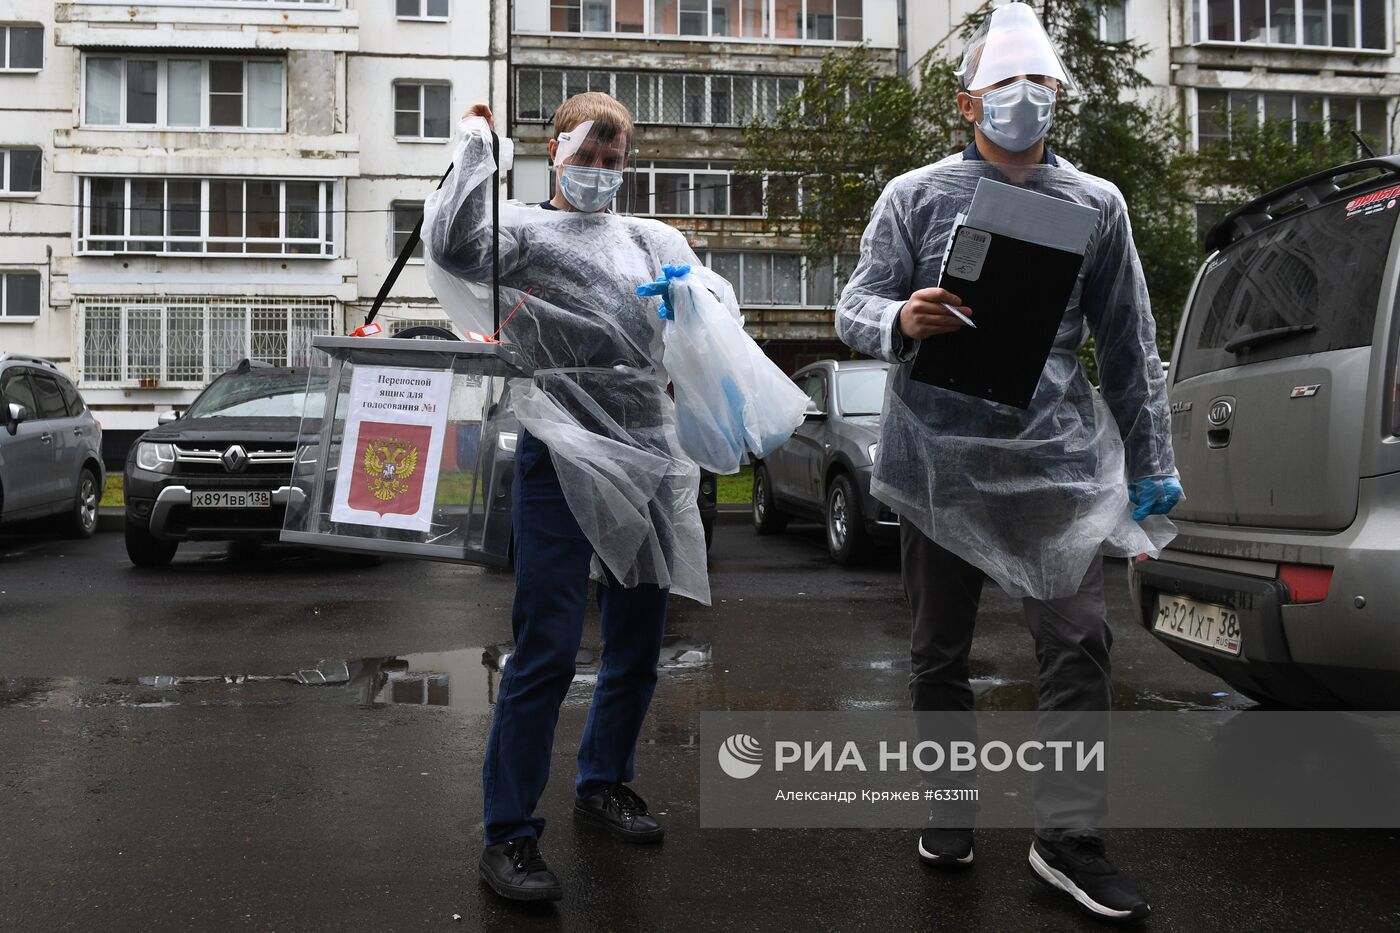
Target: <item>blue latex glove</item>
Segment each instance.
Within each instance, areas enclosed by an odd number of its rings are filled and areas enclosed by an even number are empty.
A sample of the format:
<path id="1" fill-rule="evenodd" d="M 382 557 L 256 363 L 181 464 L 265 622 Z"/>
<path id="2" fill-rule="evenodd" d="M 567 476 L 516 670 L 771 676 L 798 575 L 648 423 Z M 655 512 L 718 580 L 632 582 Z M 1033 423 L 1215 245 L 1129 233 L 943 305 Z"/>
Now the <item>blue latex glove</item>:
<path id="1" fill-rule="evenodd" d="M 1135 507 L 1132 517 L 1137 521 L 1141 521 L 1151 514 L 1167 514 L 1176 506 L 1184 494 L 1181 484 L 1175 477 L 1153 477 L 1136 480 L 1128 484 L 1130 500 Z"/>
<path id="2" fill-rule="evenodd" d="M 687 264 L 665 264 L 663 268 L 663 275 L 654 281 L 637 287 L 636 292 L 637 296 L 660 296 L 662 300 L 658 313 L 660 318 L 664 320 L 674 320 L 674 312 L 670 305 L 671 298 L 670 283 L 672 279 L 679 278 L 689 274 L 691 267 Z"/>

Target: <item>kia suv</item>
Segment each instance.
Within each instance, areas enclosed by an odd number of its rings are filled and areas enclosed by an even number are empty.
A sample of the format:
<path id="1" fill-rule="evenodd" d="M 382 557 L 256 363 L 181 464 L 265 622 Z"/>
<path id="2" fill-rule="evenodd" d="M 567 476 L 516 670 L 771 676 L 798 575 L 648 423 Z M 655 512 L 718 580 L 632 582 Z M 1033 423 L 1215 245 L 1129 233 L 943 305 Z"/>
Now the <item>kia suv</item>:
<path id="1" fill-rule="evenodd" d="M 1359 161 L 1300 180 L 1229 213 L 1207 236 L 1207 257 L 1196 279 L 1177 338 L 1169 379 L 1173 443 L 1186 497 L 1171 515 L 1181 533 L 1157 559 L 1135 562 L 1130 579 L 1145 627 L 1176 653 L 1258 700 L 1294 708 L 1400 708 L 1400 360 L 1397 288 L 1400 283 L 1400 157 Z"/>

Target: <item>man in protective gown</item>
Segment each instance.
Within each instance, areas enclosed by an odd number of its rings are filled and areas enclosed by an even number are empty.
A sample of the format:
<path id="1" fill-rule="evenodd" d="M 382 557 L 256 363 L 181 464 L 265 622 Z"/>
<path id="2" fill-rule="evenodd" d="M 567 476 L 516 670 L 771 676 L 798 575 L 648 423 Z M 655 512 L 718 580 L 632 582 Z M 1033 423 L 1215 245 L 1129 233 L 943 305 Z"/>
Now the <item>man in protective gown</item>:
<path id="1" fill-rule="evenodd" d="M 493 243 L 497 235 L 501 308 L 508 316 L 500 339 L 517 347 L 534 376 L 509 385 L 510 403 L 520 423 L 513 494 L 517 586 L 512 620 L 515 643 L 501 680 L 484 763 L 484 849 L 478 868 L 483 879 L 504 898 L 554 901 L 562 890 L 537 848 L 545 822 L 534 813 L 546 784 L 557 714 L 574 674 L 590 579 L 598 580 L 603 648 L 594 695 L 578 755 L 575 816 L 628 842 L 660 842 L 664 831 L 632 788 L 636 744 L 655 685 L 669 593 L 709 602 L 705 546 L 697 502 L 699 469 L 679 446 L 663 357 L 663 323 L 655 299 L 638 296 L 638 286 L 656 278 L 666 264 L 690 264 L 694 276 L 738 316 L 730 285 L 703 268 L 680 232 L 658 221 L 621 216 L 608 210 L 620 185 L 634 126 L 625 106 L 605 94 L 589 93 L 570 98 L 557 110 L 550 153 L 555 169 L 555 196 L 541 205 L 504 202 L 494 230 L 489 209 L 494 160 L 489 108 L 478 104 L 465 117 L 450 176 L 425 205 L 424 236 L 429 281 L 444 308 L 462 329 L 490 333 Z M 501 140 L 501 169 L 509 169 L 510 140 Z"/>
<path id="2" fill-rule="evenodd" d="M 883 190 L 863 237 L 860 260 L 839 302 L 837 333 L 850 348 L 893 363 L 871 491 L 900 515 L 903 578 L 912 613 L 911 688 L 913 710 L 963 712 L 939 721 L 970 722 L 974 705 L 968 661 L 981 590 L 988 577 L 1021 601 L 1040 665 L 1042 728 L 1054 733 L 1069 711 L 1107 711 L 1112 701 L 1102 555 L 1157 554 L 1176 532 L 1165 515 L 1181 496 L 1171 444 L 1169 409 L 1146 288 L 1122 196 L 1116 187 L 1054 156 L 1045 142 L 1059 91 L 1072 85 L 1061 61 L 1030 5 L 1012 2 L 993 11 L 962 57 L 957 105 L 976 136 L 964 152 L 894 179 Z M 966 326 L 948 306 L 975 322 L 978 310 L 937 285 L 954 228 L 983 178 L 1094 207 L 1101 213 L 1030 407 L 1022 410 L 910 379 L 910 364 L 920 345 Z M 1038 875 L 1100 918 L 1141 919 L 1150 909 L 1134 882 L 1108 862 L 1097 826 L 1107 807 L 1102 778 L 1048 779 L 1037 773 L 1031 865 Z M 917 846 L 922 861 L 942 868 L 972 863 L 975 803 L 936 808 Z M 1076 357 L 1088 334 L 1093 334 L 1101 384 L 1096 393 Z"/>

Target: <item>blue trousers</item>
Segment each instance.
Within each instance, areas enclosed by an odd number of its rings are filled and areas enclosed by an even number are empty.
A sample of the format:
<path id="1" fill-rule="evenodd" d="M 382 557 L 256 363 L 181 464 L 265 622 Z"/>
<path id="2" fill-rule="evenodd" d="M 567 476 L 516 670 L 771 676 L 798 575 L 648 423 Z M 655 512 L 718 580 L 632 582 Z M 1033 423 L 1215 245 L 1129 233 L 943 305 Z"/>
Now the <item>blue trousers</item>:
<path id="1" fill-rule="evenodd" d="M 555 728 L 560 708 L 573 677 L 587 603 L 592 547 L 569 509 L 547 447 L 523 431 L 519 435 L 512 497 L 515 540 L 516 588 L 512 619 L 515 648 L 507 660 L 500 684 L 483 768 L 485 844 L 492 845 L 517 837 L 543 834 L 545 821 L 533 814 L 547 783 Z M 594 695 L 578 754 L 577 797 L 592 796 L 609 784 L 632 781 L 636 743 L 657 682 L 657 666 L 665 625 L 667 591 L 655 585 L 623 587 L 609 574 L 608 585 L 598 587 L 603 647 Z"/>

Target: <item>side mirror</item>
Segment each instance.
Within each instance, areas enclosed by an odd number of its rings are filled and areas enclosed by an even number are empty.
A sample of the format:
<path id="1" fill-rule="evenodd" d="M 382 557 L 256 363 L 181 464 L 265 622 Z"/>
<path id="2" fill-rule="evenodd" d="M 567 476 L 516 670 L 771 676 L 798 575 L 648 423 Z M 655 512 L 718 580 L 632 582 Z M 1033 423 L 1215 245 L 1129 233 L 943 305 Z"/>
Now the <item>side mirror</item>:
<path id="1" fill-rule="evenodd" d="M 25 406 L 15 403 L 9 403 L 7 407 L 7 415 L 6 426 L 9 432 L 12 436 L 16 433 L 18 425 L 29 418 L 30 414 Z"/>
<path id="2" fill-rule="evenodd" d="M 810 403 L 804 414 L 804 420 L 815 420 L 820 421 L 827 419 L 827 412 L 819 408 L 814 403 Z"/>
<path id="3" fill-rule="evenodd" d="M 163 425 L 171 423 L 179 419 L 182 415 L 181 411 L 175 410 L 159 413 L 158 420 L 158 424 Z"/>

